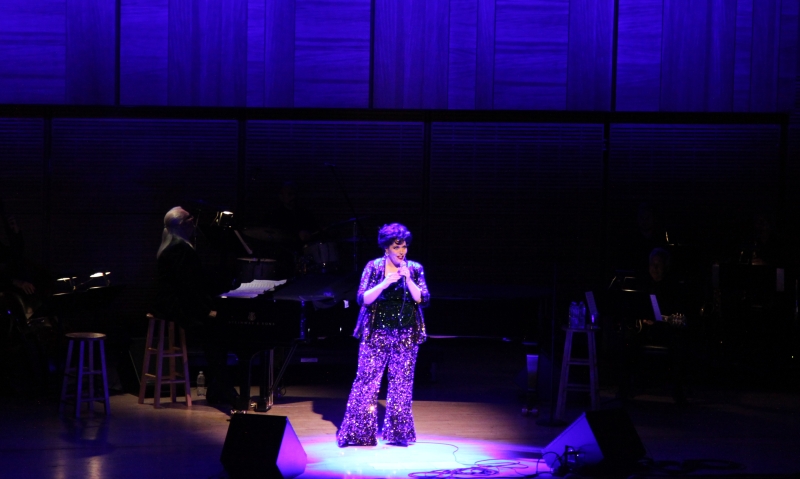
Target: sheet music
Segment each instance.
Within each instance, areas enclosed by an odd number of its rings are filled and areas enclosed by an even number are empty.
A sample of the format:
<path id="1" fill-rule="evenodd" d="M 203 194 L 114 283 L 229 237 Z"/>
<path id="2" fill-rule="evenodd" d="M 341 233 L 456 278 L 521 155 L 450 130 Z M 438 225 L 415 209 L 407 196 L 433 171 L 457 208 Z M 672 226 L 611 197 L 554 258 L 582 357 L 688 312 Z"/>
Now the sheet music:
<path id="1" fill-rule="evenodd" d="M 221 298 L 253 298 L 267 291 L 272 291 L 275 287 L 286 283 L 287 280 L 255 280 L 247 283 L 243 283 L 236 289 L 220 295 Z"/>

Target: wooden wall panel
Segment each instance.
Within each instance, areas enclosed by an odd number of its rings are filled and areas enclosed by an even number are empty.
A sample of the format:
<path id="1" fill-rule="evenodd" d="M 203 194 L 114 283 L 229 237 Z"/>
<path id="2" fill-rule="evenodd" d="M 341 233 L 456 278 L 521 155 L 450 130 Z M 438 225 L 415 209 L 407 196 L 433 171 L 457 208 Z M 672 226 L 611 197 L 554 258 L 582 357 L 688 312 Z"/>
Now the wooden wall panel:
<path id="1" fill-rule="evenodd" d="M 296 0 L 296 23 L 294 77 L 294 107 L 337 107 L 366 108 L 369 104 L 370 30 L 370 0 Z"/>
<path id="2" fill-rule="evenodd" d="M 735 54 L 736 18 L 736 0 L 709 0 L 702 2 L 683 0 L 666 0 L 664 4 L 664 22 L 661 77 L 661 111 L 731 111 L 733 98 L 733 71 Z"/>
<path id="3" fill-rule="evenodd" d="M 66 17 L 66 85 L 65 102 L 71 104 L 114 105 L 116 91 L 116 0 L 67 0 Z"/>
<path id="4" fill-rule="evenodd" d="M 663 22 L 660 109 L 668 111 L 703 111 L 704 102 L 706 95 L 706 66 L 709 52 L 706 47 L 708 16 L 706 2 L 693 2 L 689 0 L 665 0 Z"/>
<path id="5" fill-rule="evenodd" d="M 474 0 L 454 0 L 450 1 L 448 88 L 448 109 L 476 109 L 477 58 L 478 34 L 478 2 Z"/>
<path id="6" fill-rule="evenodd" d="M 566 108 L 566 97 L 569 15 L 569 0 L 496 0 L 496 35 L 494 89 L 494 109 L 506 109 L 562 110 Z"/>
<path id="7" fill-rule="evenodd" d="M 800 3 L 793 0 L 368 0 L 8 0 L 0 4 L 0 102 L 112 105 L 118 92 L 121 105 L 447 109 L 484 109 L 760 112 L 789 111 L 795 99 L 800 31 Z M 610 85 L 615 3 L 619 6 L 616 85 Z"/>
<path id="8" fill-rule="evenodd" d="M 266 35 L 266 6 L 264 0 L 248 0 L 247 23 L 247 107 L 261 107 L 265 106 L 266 70 L 267 64 L 265 55 L 266 49 L 265 41 Z"/>
<path id="9" fill-rule="evenodd" d="M 63 103 L 65 99 L 66 39 L 66 0 L 39 0 L 35 2 L 27 0 L 5 0 L 0 3 L 0 81 L 0 103 L 27 103 L 34 104 Z"/>
<path id="10" fill-rule="evenodd" d="M 143 105 L 166 106 L 168 102 L 168 49 L 169 39 L 168 34 L 169 0 L 121 0 L 120 39 L 120 104 L 125 105 Z"/>
<path id="11" fill-rule="evenodd" d="M 374 88 L 373 103 L 376 108 L 447 108 L 448 86 L 449 41 L 451 37 L 449 30 L 450 14 L 449 2 L 444 0 L 423 1 L 381 0 L 375 2 Z M 470 35 L 463 28 L 456 33 Z"/>
<path id="12" fill-rule="evenodd" d="M 658 111 L 660 104 L 660 80 L 662 48 L 663 0 L 619 0 L 618 49 L 616 98 L 615 109 L 621 111 Z"/>
<path id="13" fill-rule="evenodd" d="M 735 50 L 734 83 L 734 111 L 744 112 L 749 110 L 750 106 L 751 78 L 750 80 L 752 50 L 753 28 L 752 16 L 754 0 L 737 0 Z"/>
<path id="14" fill-rule="evenodd" d="M 778 70 L 779 64 L 780 18 L 780 0 L 759 0 L 753 2 L 753 35 L 752 42 L 750 107 L 748 111 L 761 112 L 769 112 L 776 111 Z"/>
<path id="15" fill-rule="evenodd" d="M 295 44 L 295 0 L 248 0 L 248 30 L 247 49 L 248 53 L 247 74 L 247 105 L 254 107 L 292 107 L 294 102 Z"/>
<path id="16" fill-rule="evenodd" d="M 567 110 L 591 110 L 606 111 L 610 110 L 611 92 L 611 74 L 614 10 L 614 0 L 570 0 L 567 91 Z"/>
<path id="17" fill-rule="evenodd" d="M 781 1 L 780 28 L 777 89 L 777 111 L 791 111 L 795 104 L 795 89 L 798 79 L 800 55 L 800 1 Z"/>
<path id="18" fill-rule="evenodd" d="M 247 0 L 170 0 L 168 25 L 169 39 L 168 71 L 169 75 L 169 104 L 179 106 L 245 106 L 247 91 Z"/>
<path id="19" fill-rule="evenodd" d="M 494 0 L 478 0 L 477 47 L 476 109 L 492 109 L 494 104 L 494 83 L 495 61 L 496 7 Z"/>
<path id="20" fill-rule="evenodd" d="M 704 104 L 706 111 L 733 111 L 734 85 L 735 51 L 737 0 L 710 0 L 709 7 L 708 49 L 709 51 Z"/>

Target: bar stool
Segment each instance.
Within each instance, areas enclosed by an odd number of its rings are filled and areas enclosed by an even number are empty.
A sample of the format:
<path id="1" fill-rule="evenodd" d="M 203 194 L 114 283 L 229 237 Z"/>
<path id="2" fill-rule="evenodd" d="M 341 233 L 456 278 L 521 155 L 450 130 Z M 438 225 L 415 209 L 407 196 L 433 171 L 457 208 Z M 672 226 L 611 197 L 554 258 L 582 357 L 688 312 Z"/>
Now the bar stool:
<path id="1" fill-rule="evenodd" d="M 87 401 L 89 411 L 94 413 L 94 402 L 103 400 L 104 406 L 104 412 L 108 416 L 110 409 L 104 345 L 105 335 L 100 333 L 86 332 L 67 333 L 66 336 L 69 340 L 60 401 L 59 413 L 63 415 L 66 403 L 74 401 L 76 418 L 80 418 L 81 412 L 81 404 Z M 102 376 L 103 392 L 101 396 L 95 395 L 95 378 L 98 374 Z M 95 344 L 99 344 L 99 353 L 101 365 L 101 369 L 95 369 Z M 72 366 L 72 356 L 76 342 L 79 351 L 76 365 Z M 73 394 L 68 391 L 71 377 L 75 379 L 75 393 Z M 84 396 L 83 392 L 84 378 L 88 383 L 88 390 Z"/>
<path id="2" fill-rule="evenodd" d="M 154 381 L 154 408 L 161 408 L 161 387 L 165 384 L 170 385 L 171 402 L 176 402 L 176 384 L 184 384 L 186 404 L 190 408 L 192 404 L 189 375 L 189 371 L 185 332 L 183 328 L 178 327 L 179 345 L 175 345 L 175 322 L 154 317 L 152 314 L 148 314 L 149 323 L 148 327 L 138 401 L 139 404 L 144 404 L 145 393 L 148 380 Z M 152 355 L 156 355 L 156 366 L 154 374 L 149 372 L 150 360 Z M 178 372 L 176 368 L 176 358 L 182 358 L 182 371 Z M 168 373 L 164 375 L 164 359 L 168 359 Z M 157 344 L 153 344 L 156 333 L 158 327 Z"/>
<path id="3" fill-rule="evenodd" d="M 562 327 L 566 331 L 566 335 L 558 395 L 555 418 L 563 419 L 568 391 L 575 391 L 590 392 L 591 410 L 598 409 L 599 385 L 597 370 L 597 361 L 595 337 L 594 332 L 599 328 L 576 328 Z M 588 358 L 572 358 L 573 334 L 586 333 L 588 348 Z M 570 366 L 589 366 L 589 384 L 569 383 Z"/>

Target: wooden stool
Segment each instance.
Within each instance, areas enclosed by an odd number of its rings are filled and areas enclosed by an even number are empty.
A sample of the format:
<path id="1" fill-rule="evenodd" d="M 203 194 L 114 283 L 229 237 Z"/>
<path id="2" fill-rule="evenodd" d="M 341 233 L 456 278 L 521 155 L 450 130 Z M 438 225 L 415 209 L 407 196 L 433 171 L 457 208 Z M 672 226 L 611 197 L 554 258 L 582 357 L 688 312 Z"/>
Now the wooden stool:
<path id="1" fill-rule="evenodd" d="M 63 415 L 65 405 L 73 400 L 75 405 L 75 417 L 80 418 L 82 403 L 88 402 L 89 411 L 94 413 L 94 401 L 104 401 L 105 414 L 108 415 L 110 410 L 104 346 L 105 334 L 87 332 L 67 333 L 66 336 L 69 340 L 60 401 L 59 413 Z M 103 384 L 103 396 L 95 396 L 95 375 L 101 375 Z M 99 344 L 99 349 L 101 369 L 95 369 L 94 352 L 94 344 Z M 72 367 L 72 355 L 76 341 L 79 352 L 76 366 Z M 68 393 L 70 378 L 75 378 L 75 394 Z M 83 383 L 85 378 L 88 382 L 88 390 L 84 396 L 83 392 Z M 88 356 L 88 367 L 86 363 L 86 356 Z"/>
<path id="2" fill-rule="evenodd" d="M 564 327 L 566 335 L 559 386 L 556 412 L 555 417 L 562 420 L 566 405 L 567 391 L 581 391 L 590 393 L 591 403 L 591 410 L 598 409 L 599 385 L 597 373 L 597 362 L 595 336 L 594 333 L 598 328 L 586 329 L 576 329 Z M 572 353 L 573 335 L 577 333 L 585 333 L 587 338 L 588 348 L 588 358 L 572 358 Z M 589 385 L 584 384 L 569 383 L 569 370 L 572 365 L 589 367 Z"/>
<path id="3" fill-rule="evenodd" d="M 186 403 L 190 408 L 192 404 L 185 333 L 184 329 L 179 327 L 178 331 L 180 342 L 179 346 L 175 344 L 175 323 L 148 314 L 149 323 L 148 328 L 138 401 L 139 405 L 144 403 L 147 381 L 152 379 L 155 383 L 154 394 L 154 408 L 161 408 L 161 388 L 163 384 L 169 384 L 171 401 L 176 403 L 176 384 L 184 384 Z M 154 374 L 149 373 L 151 355 L 156 355 L 156 368 Z M 176 358 L 182 358 L 182 374 L 176 371 Z M 167 375 L 163 375 L 164 359 L 169 359 L 169 369 Z M 153 344 L 156 328 L 158 328 L 158 334 L 157 345 Z M 165 328 L 168 332 L 165 345 Z"/>

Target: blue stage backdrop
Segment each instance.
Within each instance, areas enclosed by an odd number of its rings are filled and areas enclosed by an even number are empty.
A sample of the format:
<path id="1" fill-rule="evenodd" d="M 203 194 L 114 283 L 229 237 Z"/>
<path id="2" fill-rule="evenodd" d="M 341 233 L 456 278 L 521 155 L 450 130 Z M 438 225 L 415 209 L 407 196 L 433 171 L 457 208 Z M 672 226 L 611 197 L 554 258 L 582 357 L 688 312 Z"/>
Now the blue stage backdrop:
<path id="1" fill-rule="evenodd" d="M 0 103 L 94 105 L 219 106 L 425 109 L 752 112 L 790 111 L 793 105 L 798 67 L 798 0 L 5 0 L 0 3 Z"/>

